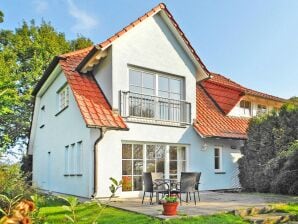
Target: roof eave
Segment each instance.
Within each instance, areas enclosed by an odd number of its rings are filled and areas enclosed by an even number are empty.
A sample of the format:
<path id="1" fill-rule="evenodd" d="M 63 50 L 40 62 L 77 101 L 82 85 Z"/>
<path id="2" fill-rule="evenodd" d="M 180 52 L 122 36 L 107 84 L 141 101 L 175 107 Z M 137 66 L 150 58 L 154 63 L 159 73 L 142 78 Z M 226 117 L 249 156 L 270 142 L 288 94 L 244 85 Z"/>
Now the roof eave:
<path id="1" fill-rule="evenodd" d="M 100 48 L 96 45 L 94 45 L 94 46 L 90 51 L 83 59 L 76 68 L 76 71 L 80 72 L 85 66 L 88 62 L 95 54 Z"/>
<path id="2" fill-rule="evenodd" d="M 36 96 L 39 91 L 48 78 L 59 62 L 60 58 L 61 60 L 62 58 L 58 56 L 55 56 L 48 67 L 47 68 L 44 72 L 41 78 L 36 85 L 33 90 L 31 94 L 34 96 Z"/>

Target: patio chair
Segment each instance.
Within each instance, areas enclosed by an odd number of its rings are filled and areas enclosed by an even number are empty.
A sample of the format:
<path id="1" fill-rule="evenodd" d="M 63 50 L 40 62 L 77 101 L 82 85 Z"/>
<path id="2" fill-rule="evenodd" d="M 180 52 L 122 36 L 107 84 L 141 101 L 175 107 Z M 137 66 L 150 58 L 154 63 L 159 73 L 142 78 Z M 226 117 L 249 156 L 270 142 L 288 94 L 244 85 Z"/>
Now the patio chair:
<path id="1" fill-rule="evenodd" d="M 181 172 L 181 175 L 180 182 L 177 183 L 176 190 L 172 190 L 171 193 L 171 194 L 175 194 L 179 196 L 180 200 L 180 204 L 182 205 L 182 194 L 186 194 L 186 202 L 188 202 L 188 195 L 189 197 L 191 193 L 193 193 L 195 206 L 196 204 L 196 199 L 195 192 L 197 192 L 196 187 L 197 175 L 198 177 L 197 173 L 191 172 Z"/>
<path id="2" fill-rule="evenodd" d="M 142 200 L 142 204 L 143 204 L 145 195 L 146 193 L 150 193 L 150 204 L 152 204 L 152 200 L 154 192 L 156 194 L 156 198 L 158 201 L 159 195 L 159 194 L 166 195 L 164 194 L 168 194 L 169 190 L 167 183 L 159 181 L 160 182 L 153 182 L 151 172 L 144 172 L 143 175 L 144 187 L 144 191 Z"/>
<path id="3" fill-rule="evenodd" d="M 197 192 L 199 201 L 200 201 L 199 188 L 201 173 L 202 172 L 196 172 L 196 182 L 195 189 Z"/>

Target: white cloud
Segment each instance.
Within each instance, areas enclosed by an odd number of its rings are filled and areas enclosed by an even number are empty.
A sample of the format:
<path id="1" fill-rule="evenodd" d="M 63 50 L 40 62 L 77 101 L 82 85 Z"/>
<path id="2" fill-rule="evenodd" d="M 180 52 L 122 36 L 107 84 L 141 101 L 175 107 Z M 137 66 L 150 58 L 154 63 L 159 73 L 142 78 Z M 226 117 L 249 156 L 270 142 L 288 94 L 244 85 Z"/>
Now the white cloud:
<path id="1" fill-rule="evenodd" d="M 35 0 L 33 3 L 35 7 L 35 9 L 37 13 L 41 13 L 45 12 L 48 8 L 49 6 L 47 2 L 43 0 Z"/>
<path id="2" fill-rule="evenodd" d="M 80 8 L 79 8 L 74 4 L 73 0 L 68 0 L 68 13 L 75 19 L 75 23 L 72 27 L 72 31 L 77 33 L 84 34 L 89 33 L 92 29 L 98 25 L 98 23 L 96 19 L 91 16 L 85 11 Z"/>

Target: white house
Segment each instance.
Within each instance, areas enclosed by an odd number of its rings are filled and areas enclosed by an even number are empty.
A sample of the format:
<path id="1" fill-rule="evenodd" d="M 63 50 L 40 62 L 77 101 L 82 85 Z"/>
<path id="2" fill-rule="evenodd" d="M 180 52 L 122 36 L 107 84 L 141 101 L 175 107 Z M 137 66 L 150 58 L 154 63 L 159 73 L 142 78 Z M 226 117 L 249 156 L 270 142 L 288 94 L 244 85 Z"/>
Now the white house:
<path id="1" fill-rule="evenodd" d="M 164 4 L 160 4 L 102 43 L 88 48 L 55 57 L 34 90 L 35 104 L 28 154 L 33 155 L 33 183 L 41 189 L 85 197 L 102 197 L 109 196 L 110 177 L 123 181 L 123 186 L 118 195 L 125 197 L 139 195 L 142 190 L 142 171 L 163 172 L 166 178 L 179 179 L 180 171 L 202 171 L 200 190 L 207 190 L 235 188 L 239 186 L 238 177 L 237 161 L 240 156 L 240 148 L 246 138 L 246 131 L 249 117 L 272 108 L 280 108 L 283 99 L 248 89 L 220 75 L 209 72 Z"/>

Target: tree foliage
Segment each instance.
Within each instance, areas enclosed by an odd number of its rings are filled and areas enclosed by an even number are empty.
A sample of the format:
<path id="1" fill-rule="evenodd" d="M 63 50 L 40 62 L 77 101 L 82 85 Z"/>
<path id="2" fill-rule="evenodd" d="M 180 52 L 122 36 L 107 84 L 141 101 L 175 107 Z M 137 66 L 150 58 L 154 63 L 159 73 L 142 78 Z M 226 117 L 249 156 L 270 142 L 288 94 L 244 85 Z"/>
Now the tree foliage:
<path id="1" fill-rule="evenodd" d="M 279 113 L 273 112 L 268 115 L 264 115 L 260 117 L 253 118 L 250 123 L 248 130 L 248 139 L 241 151 L 243 156 L 239 161 L 239 166 L 240 172 L 239 176 L 241 184 L 246 190 L 263 192 L 286 193 L 293 193 L 298 191 L 298 189 L 293 189 L 298 186 L 295 182 L 298 178 L 298 106 L 294 104 L 288 103 L 282 107 Z"/>
<path id="2" fill-rule="evenodd" d="M 1 24 L 4 20 L 4 14 L 0 9 L 0 22 Z"/>
<path id="3" fill-rule="evenodd" d="M 24 146 L 27 144 L 29 132 L 31 115 L 32 115 L 33 102 L 31 94 L 33 88 L 54 56 L 74 50 L 83 48 L 92 45 L 91 40 L 81 36 L 74 40 L 68 41 L 63 33 L 57 32 L 51 24 L 43 21 L 40 25 L 36 25 L 33 20 L 30 23 L 24 22 L 17 28 L 13 31 L 9 30 L 0 30 L 0 152 L 6 151 L 10 148 L 16 145 Z"/>

